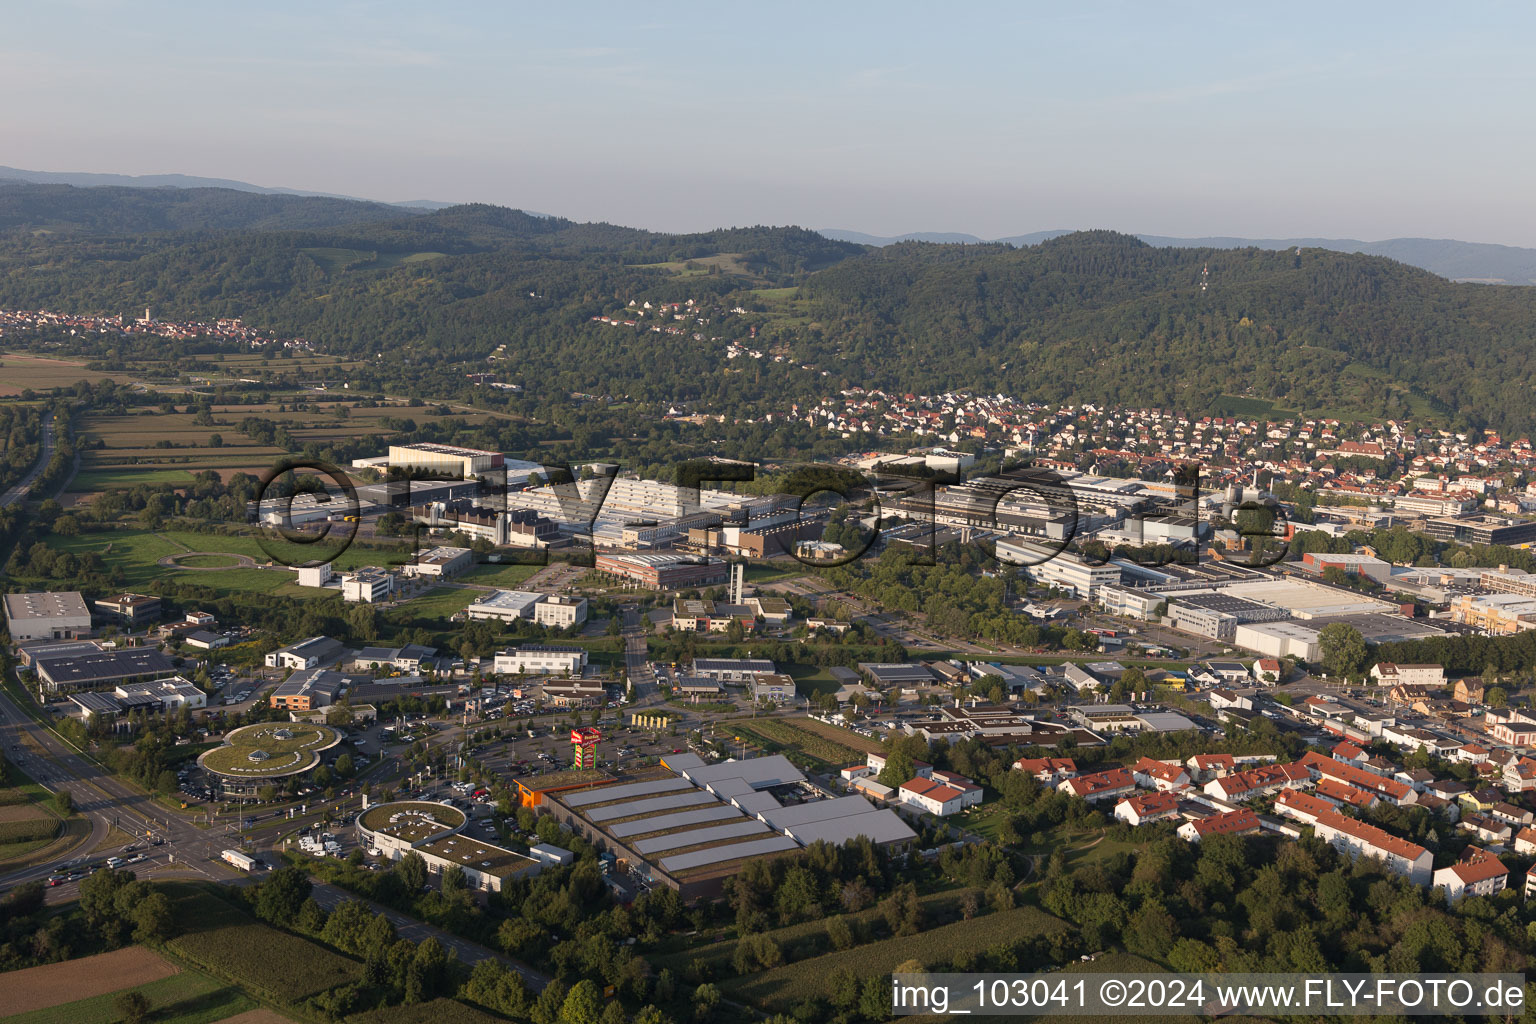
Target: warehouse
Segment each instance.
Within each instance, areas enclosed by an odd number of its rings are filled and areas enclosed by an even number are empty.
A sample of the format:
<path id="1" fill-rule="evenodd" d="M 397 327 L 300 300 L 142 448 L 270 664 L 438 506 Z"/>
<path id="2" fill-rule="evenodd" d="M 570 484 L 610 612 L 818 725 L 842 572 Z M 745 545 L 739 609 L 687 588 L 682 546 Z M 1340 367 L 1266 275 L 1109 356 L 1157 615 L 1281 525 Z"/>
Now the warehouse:
<path id="1" fill-rule="evenodd" d="M 339 673 L 321 668 L 312 668 L 296 671 L 269 694 L 269 702 L 274 709 L 297 711 L 308 711 L 331 706 L 347 685 L 347 679 Z"/>
<path id="2" fill-rule="evenodd" d="M 90 635 L 92 630 L 91 615 L 80 592 L 57 592 L 53 593 L 22 593 L 5 595 L 4 604 L 8 629 L 13 643 L 21 643 L 37 640 L 68 639 Z"/>
<path id="3" fill-rule="evenodd" d="M 403 571 L 406 575 L 427 578 L 447 579 L 459 575 L 474 565 L 474 557 L 470 548 L 449 546 L 438 546 L 422 552 L 413 561 L 404 566 Z"/>
<path id="4" fill-rule="evenodd" d="M 90 652 L 34 659 L 33 667 L 42 686 L 52 693 L 61 693 L 81 689 L 93 689 L 135 681 L 174 675 L 176 670 L 170 659 L 157 650 L 142 648 L 130 648 L 119 650 L 96 649 Z"/>
<path id="5" fill-rule="evenodd" d="M 685 753 L 664 757 L 662 765 L 613 784 L 545 795 L 554 815 L 602 849 L 611 850 L 623 864 L 654 881 L 676 889 L 686 901 L 719 897 L 726 881 L 745 861 L 791 853 L 819 840 L 841 844 L 862 836 L 878 844 L 905 844 L 915 839 L 915 833 L 890 809 L 877 809 L 861 796 L 806 800 L 805 776 L 782 755 L 709 764 L 696 755 Z"/>
<path id="6" fill-rule="evenodd" d="M 414 443 L 402 445 L 389 445 L 387 458 L 391 469 L 410 469 L 460 477 L 467 479 L 504 468 L 505 460 L 501 453 L 434 443 Z"/>

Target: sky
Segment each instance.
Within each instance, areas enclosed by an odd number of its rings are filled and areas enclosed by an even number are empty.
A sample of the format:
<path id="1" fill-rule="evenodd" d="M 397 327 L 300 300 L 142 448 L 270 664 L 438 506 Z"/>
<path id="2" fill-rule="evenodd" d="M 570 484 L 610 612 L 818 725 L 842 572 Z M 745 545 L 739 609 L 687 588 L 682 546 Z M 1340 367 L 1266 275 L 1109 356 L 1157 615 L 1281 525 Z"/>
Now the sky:
<path id="1" fill-rule="evenodd" d="M 569 217 L 680 232 L 761 222 L 869 232 L 954 231 L 990 238 L 1048 229 L 1096 227 L 1174 236 L 1442 237 L 1536 247 L 1533 198 L 1536 7 L 1531 5 L 1115 3 L 648 3 L 176 3 L 57 0 L 7 6 L 0 61 L 0 164 L 34 170 L 201 175 L 386 200 L 483 201 Z"/>

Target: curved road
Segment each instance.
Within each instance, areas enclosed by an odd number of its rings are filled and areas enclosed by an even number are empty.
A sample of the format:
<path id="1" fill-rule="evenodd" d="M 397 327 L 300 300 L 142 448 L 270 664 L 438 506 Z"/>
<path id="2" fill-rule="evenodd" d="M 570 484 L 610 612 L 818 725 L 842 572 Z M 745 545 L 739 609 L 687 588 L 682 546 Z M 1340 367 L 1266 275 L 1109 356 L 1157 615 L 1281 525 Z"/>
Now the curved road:
<path id="1" fill-rule="evenodd" d="M 42 450 L 38 461 L 23 479 L 0 495 L 0 507 L 5 507 L 25 499 L 53 456 L 56 443 L 54 424 L 54 414 L 50 412 L 44 416 L 42 428 Z"/>

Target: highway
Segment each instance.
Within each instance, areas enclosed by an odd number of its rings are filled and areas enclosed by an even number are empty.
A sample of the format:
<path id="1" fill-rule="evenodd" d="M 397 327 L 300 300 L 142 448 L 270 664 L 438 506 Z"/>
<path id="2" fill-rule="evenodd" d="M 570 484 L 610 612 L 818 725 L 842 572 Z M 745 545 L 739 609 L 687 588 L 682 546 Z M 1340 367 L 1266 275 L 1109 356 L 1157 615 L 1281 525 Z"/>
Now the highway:
<path id="1" fill-rule="evenodd" d="M 39 459 L 25 477 L 15 485 L 0 495 L 0 507 L 7 507 L 26 498 L 53 456 L 56 445 L 53 412 L 48 412 L 44 418 L 42 428 L 42 449 Z"/>

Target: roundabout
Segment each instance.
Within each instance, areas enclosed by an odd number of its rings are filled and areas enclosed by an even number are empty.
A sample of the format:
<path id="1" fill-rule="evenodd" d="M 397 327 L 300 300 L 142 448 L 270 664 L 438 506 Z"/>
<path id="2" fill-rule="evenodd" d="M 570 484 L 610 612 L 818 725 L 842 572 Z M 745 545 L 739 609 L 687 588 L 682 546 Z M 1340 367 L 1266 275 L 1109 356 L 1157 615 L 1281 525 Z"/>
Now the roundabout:
<path id="1" fill-rule="evenodd" d="M 242 554 L 223 552 L 182 552 L 161 557 L 156 561 L 159 566 L 194 571 L 216 571 L 237 568 L 257 568 L 258 564 L 255 559 Z"/>

